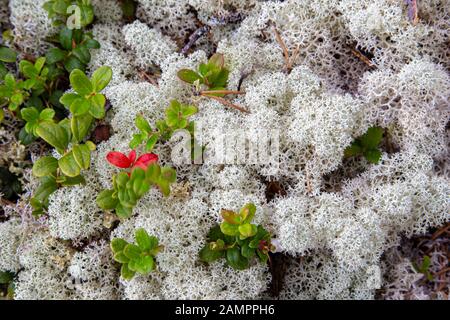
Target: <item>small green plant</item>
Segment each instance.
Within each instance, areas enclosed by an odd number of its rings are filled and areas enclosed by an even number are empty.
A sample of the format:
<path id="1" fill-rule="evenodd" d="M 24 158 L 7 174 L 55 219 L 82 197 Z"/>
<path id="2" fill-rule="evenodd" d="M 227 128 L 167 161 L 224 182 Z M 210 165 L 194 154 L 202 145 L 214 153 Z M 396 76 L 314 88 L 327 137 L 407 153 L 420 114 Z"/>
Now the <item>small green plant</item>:
<path id="1" fill-rule="evenodd" d="M 94 72 L 90 81 L 83 72 L 77 69 L 71 73 L 70 82 L 77 93 L 64 94 L 61 98 L 61 102 L 73 112 L 71 119 L 66 118 L 58 122 L 53 119 L 54 111 L 46 109 L 39 113 L 36 109 L 30 108 L 23 109 L 23 117 L 28 118 L 26 129 L 41 138 L 56 149 L 60 156 L 59 160 L 52 156 L 41 157 L 33 164 L 33 174 L 42 180 L 30 202 L 34 210 L 34 215 L 41 215 L 48 204 L 48 197 L 61 186 L 71 186 L 85 182 L 81 174 L 82 170 L 86 170 L 90 167 L 91 153 L 95 148 L 95 143 L 84 140 L 93 122 L 94 117 L 99 119 L 103 117 L 105 113 L 104 109 L 105 99 L 104 95 L 99 93 L 110 81 L 112 74 L 110 67 L 102 67 Z"/>
<path id="2" fill-rule="evenodd" d="M 4 63 L 13 63 L 16 61 L 17 55 L 15 51 L 9 48 L 4 46 L 0 46 L 0 81 L 3 80 L 8 71 Z"/>
<path id="3" fill-rule="evenodd" d="M 135 120 L 135 124 L 141 133 L 137 134 L 134 134 L 129 146 L 133 149 L 144 143 L 146 152 L 150 152 L 158 141 L 168 141 L 174 132 L 179 129 L 187 129 L 193 136 L 194 125 L 193 121 L 189 121 L 189 117 L 195 114 L 198 110 L 196 106 L 182 104 L 175 100 L 172 100 L 169 107 L 166 110 L 166 116 L 164 120 L 160 120 L 156 122 L 155 128 L 152 128 L 147 120 L 142 115 L 138 115 Z"/>
<path id="4" fill-rule="evenodd" d="M 133 208 L 141 197 L 147 193 L 152 186 L 158 187 L 164 196 L 170 195 L 170 185 L 176 181 L 176 172 L 173 168 L 165 167 L 161 168 L 157 163 L 158 157 L 153 154 L 145 154 L 136 159 L 136 154 L 133 150 L 128 156 L 118 152 L 110 152 L 107 157 L 107 161 L 120 168 L 129 169 L 132 171 L 123 171 L 113 176 L 113 189 L 103 190 L 98 196 L 96 201 L 100 208 L 107 210 L 114 210 L 118 217 L 122 219 L 129 218 L 132 214 Z"/>
<path id="5" fill-rule="evenodd" d="M 148 235 L 145 229 L 140 228 L 135 231 L 135 238 L 136 244 L 129 243 L 125 240 L 120 238 L 114 238 L 111 242 L 111 246 L 114 256 L 114 260 L 122 264 L 121 269 L 121 275 L 125 280 L 129 280 L 133 278 L 136 272 L 140 274 L 145 275 L 154 270 L 156 266 L 155 256 L 164 248 L 159 245 L 158 238 Z"/>
<path id="6" fill-rule="evenodd" d="M 377 164 L 381 158 L 381 151 L 377 148 L 381 142 L 383 135 L 383 128 L 379 127 L 370 127 L 365 134 L 355 140 L 350 146 L 345 149 L 344 154 L 345 157 L 359 156 L 362 155 L 371 163 Z"/>
<path id="7" fill-rule="evenodd" d="M 210 263 L 221 258 L 225 258 L 228 265 L 235 269 L 240 270 L 247 269 L 250 265 L 251 258 L 257 257 L 260 261 L 266 263 L 269 257 L 268 252 L 276 250 L 271 243 L 271 234 L 261 226 L 253 224 L 251 222 L 256 212 L 255 204 L 249 203 L 242 208 L 239 213 L 228 210 L 222 209 L 221 214 L 224 220 L 221 224 L 216 226 L 211 229 L 208 235 L 208 242 L 202 249 L 199 254 L 201 260 L 205 262 Z"/>
<path id="8" fill-rule="evenodd" d="M 429 269 L 431 265 L 431 261 L 430 257 L 426 255 L 423 258 L 422 264 L 419 266 L 418 264 L 414 263 L 413 264 L 413 268 L 414 268 L 416 272 L 422 273 L 426 278 L 429 281 L 433 281 L 433 276 Z"/>
<path id="9" fill-rule="evenodd" d="M 224 58 L 222 54 L 216 53 L 209 59 L 207 63 L 201 63 L 198 68 L 198 72 L 190 69 L 182 69 L 178 71 L 177 75 L 181 80 L 193 85 L 197 88 L 197 91 L 202 91 L 206 88 L 211 91 L 226 90 L 227 82 L 228 82 L 229 70 L 224 67 Z"/>
<path id="10" fill-rule="evenodd" d="M 69 20 L 75 28 L 82 28 L 92 23 L 94 16 L 94 11 L 90 0 L 50 0 L 44 3 L 43 7 L 47 12 L 49 18 L 53 20 L 53 25 L 58 26 L 65 25 L 67 22 Z M 74 21 L 70 21 L 72 17 Z"/>
<path id="11" fill-rule="evenodd" d="M 100 49 L 100 43 L 94 39 L 91 33 L 87 33 L 80 29 L 72 30 L 64 26 L 60 31 L 58 36 L 50 39 L 49 40 L 58 46 L 48 50 L 46 57 L 49 65 L 54 65 L 62 74 L 64 69 L 69 73 L 76 69 L 85 70 L 86 65 L 90 62 L 91 58 L 90 49 Z"/>

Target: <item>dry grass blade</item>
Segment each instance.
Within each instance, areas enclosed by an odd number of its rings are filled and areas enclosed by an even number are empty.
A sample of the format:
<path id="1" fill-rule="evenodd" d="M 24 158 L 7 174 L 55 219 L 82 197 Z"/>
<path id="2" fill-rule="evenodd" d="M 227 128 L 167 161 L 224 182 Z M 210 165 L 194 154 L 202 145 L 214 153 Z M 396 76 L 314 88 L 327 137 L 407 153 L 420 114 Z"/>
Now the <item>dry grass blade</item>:
<path id="1" fill-rule="evenodd" d="M 221 103 L 226 106 L 230 107 L 245 113 L 250 113 L 249 111 L 244 108 L 234 104 L 221 97 L 209 95 L 205 95 L 201 94 L 202 96 L 207 97 L 211 99 L 215 100 Z"/>
<path id="2" fill-rule="evenodd" d="M 157 87 L 159 87 L 158 83 L 156 79 L 152 77 L 144 71 L 140 70 L 138 74 L 141 79 L 145 80 L 153 85 Z"/>
<path id="3" fill-rule="evenodd" d="M 274 31 L 276 39 L 278 43 L 282 49 L 285 61 L 286 69 L 286 70 L 290 70 L 291 66 L 290 60 L 290 56 L 287 48 L 285 43 L 281 37 L 280 33 L 279 32 L 275 26 L 273 26 Z"/>

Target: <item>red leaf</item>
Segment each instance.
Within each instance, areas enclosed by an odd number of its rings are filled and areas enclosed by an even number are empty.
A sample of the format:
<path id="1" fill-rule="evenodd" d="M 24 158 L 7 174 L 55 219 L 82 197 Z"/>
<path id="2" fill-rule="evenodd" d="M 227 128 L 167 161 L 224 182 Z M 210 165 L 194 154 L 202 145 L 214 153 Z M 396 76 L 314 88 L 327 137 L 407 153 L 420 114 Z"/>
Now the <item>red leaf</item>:
<path id="1" fill-rule="evenodd" d="M 158 161 L 158 157 L 156 154 L 150 153 L 146 153 L 148 154 L 144 154 L 137 159 L 134 165 L 134 167 L 140 167 L 145 170 L 146 170 L 149 165 Z"/>
<path id="2" fill-rule="evenodd" d="M 133 150 L 129 153 L 128 158 L 129 159 L 131 163 L 135 163 L 134 162 L 136 159 L 136 152 L 137 151 Z"/>
<path id="3" fill-rule="evenodd" d="M 109 162 L 115 166 L 121 168 L 129 168 L 132 164 L 132 163 L 127 156 L 120 152 L 109 152 L 106 157 L 108 162 Z"/>

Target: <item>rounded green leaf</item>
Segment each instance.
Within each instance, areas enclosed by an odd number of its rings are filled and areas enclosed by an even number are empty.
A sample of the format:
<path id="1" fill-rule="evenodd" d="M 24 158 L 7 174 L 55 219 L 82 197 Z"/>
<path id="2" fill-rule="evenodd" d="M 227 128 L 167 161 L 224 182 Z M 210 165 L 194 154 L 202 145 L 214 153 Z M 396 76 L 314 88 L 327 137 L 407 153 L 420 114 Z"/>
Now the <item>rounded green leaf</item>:
<path id="1" fill-rule="evenodd" d="M 64 174 L 69 177 L 74 177 L 79 175 L 81 170 L 80 167 L 75 159 L 73 155 L 73 152 L 71 151 L 58 160 L 59 167 Z"/>
<path id="2" fill-rule="evenodd" d="M 135 267 L 136 271 L 142 274 L 147 274 L 153 270 L 155 266 L 154 258 L 151 256 L 143 256 L 135 262 Z"/>
<path id="3" fill-rule="evenodd" d="M 52 174 L 57 171 L 58 165 L 58 160 L 55 158 L 50 156 L 46 156 L 38 159 L 34 164 L 32 170 L 34 176 L 39 177 L 47 176 Z"/>
<path id="4" fill-rule="evenodd" d="M 90 154 L 90 150 L 88 146 L 84 144 L 79 144 L 81 145 L 74 145 L 72 149 L 73 155 L 75 160 L 80 168 L 85 170 L 89 168 L 90 164 L 91 155 Z"/>
<path id="5" fill-rule="evenodd" d="M 382 155 L 381 151 L 380 151 L 376 149 L 372 149 L 374 150 L 369 150 L 365 152 L 364 151 L 364 156 L 370 163 L 377 164 L 380 160 Z"/>
<path id="6" fill-rule="evenodd" d="M 123 264 L 121 268 L 121 275 L 123 279 L 128 280 L 132 279 L 134 277 L 135 273 L 136 272 L 129 269 L 128 264 Z"/>
<path id="7" fill-rule="evenodd" d="M 234 247 L 226 250 L 226 259 L 229 265 L 233 268 L 239 270 L 243 270 L 249 267 L 249 260 L 243 256 L 242 257 L 241 251 L 238 247 Z"/>
<path id="8" fill-rule="evenodd" d="M 105 210 L 110 210 L 115 209 L 118 203 L 118 199 L 113 197 L 114 191 L 115 190 L 103 190 L 103 191 L 99 193 L 96 199 L 96 201 L 99 207 Z"/>
<path id="9" fill-rule="evenodd" d="M 53 118 L 55 114 L 55 112 L 54 110 L 50 108 L 45 108 L 47 109 L 42 110 L 39 116 L 39 119 L 42 120 L 46 121 L 51 121 Z"/>
<path id="10" fill-rule="evenodd" d="M 0 61 L 11 63 L 16 61 L 17 55 L 15 51 L 7 47 L 0 47 Z"/>
<path id="11" fill-rule="evenodd" d="M 220 228 L 223 234 L 231 236 L 235 236 L 235 235 L 239 234 L 238 225 L 234 225 L 227 222 L 223 222 L 220 224 Z"/>
<path id="12" fill-rule="evenodd" d="M 240 237 L 241 239 L 245 239 L 253 236 L 257 233 L 257 229 L 256 225 L 255 225 L 247 223 L 239 226 L 238 225 L 239 234 L 240 232 Z"/>
<path id="13" fill-rule="evenodd" d="M 221 212 L 220 211 L 222 217 L 227 223 L 236 225 L 241 223 L 241 216 L 234 212 L 235 211 L 224 209 L 222 209 Z"/>
<path id="14" fill-rule="evenodd" d="M 34 107 L 30 107 L 26 108 L 23 108 L 21 111 L 22 118 L 28 122 L 30 122 L 37 121 L 39 118 L 39 111 Z"/>
<path id="15" fill-rule="evenodd" d="M 135 231 L 135 238 L 137 245 L 144 251 L 153 249 L 152 248 L 152 240 L 144 228 L 140 228 Z"/>
<path id="16" fill-rule="evenodd" d="M 163 167 L 161 170 L 161 178 L 168 182 L 169 183 L 174 183 L 176 180 L 176 176 L 177 178 L 176 172 L 173 168 L 167 167 Z"/>
<path id="17" fill-rule="evenodd" d="M 210 263 L 219 259 L 224 256 L 225 251 L 212 250 L 209 244 L 207 244 L 200 250 L 199 254 L 200 260 L 207 263 Z"/>
<path id="18" fill-rule="evenodd" d="M 241 209 L 239 214 L 240 214 L 242 221 L 242 223 L 250 223 L 254 217 L 254 216 L 256 212 L 256 206 L 252 203 L 248 203 L 242 208 Z"/>
<path id="19" fill-rule="evenodd" d="M 80 60 L 83 64 L 87 64 L 90 62 L 91 58 L 91 56 L 88 48 L 80 45 L 81 46 L 78 46 L 74 49 L 72 50 L 72 54 Z"/>
<path id="20" fill-rule="evenodd" d="M 188 69 L 182 69 L 178 71 L 177 75 L 179 79 L 185 82 L 192 84 L 197 80 L 201 79 L 201 76 L 196 72 L 192 70 Z"/>
<path id="21" fill-rule="evenodd" d="M 59 100 L 59 102 L 65 106 L 65 107 L 69 108 L 76 99 L 80 98 L 82 97 L 75 93 L 65 93 L 64 96 L 63 94 Z"/>
<path id="22" fill-rule="evenodd" d="M 64 60 L 66 53 L 62 50 L 58 48 L 53 48 L 49 49 L 46 55 L 46 59 L 48 64 L 51 64 L 59 62 L 63 60 Z"/>
<path id="23" fill-rule="evenodd" d="M 93 121 L 93 117 L 89 114 L 87 113 L 80 116 L 75 116 L 71 118 L 70 126 L 73 136 L 77 143 L 83 140 L 87 134 L 91 126 Z"/>
<path id="24" fill-rule="evenodd" d="M 125 247 L 128 243 L 128 242 L 121 238 L 113 238 L 115 239 L 111 240 L 111 250 L 115 253 L 123 251 Z"/>
<path id="25" fill-rule="evenodd" d="M 66 27 L 64 27 L 60 30 L 59 37 L 59 41 L 62 46 L 65 50 L 71 50 L 72 48 L 72 39 L 73 31 Z"/>
<path id="26" fill-rule="evenodd" d="M 102 66 L 95 71 L 92 76 L 91 79 L 92 86 L 95 92 L 99 92 L 105 88 L 109 83 L 112 77 L 112 70 L 110 67 L 106 66 Z"/>
<path id="27" fill-rule="evenodd" d="M 73 89 L 79 94 L 83 96 L 90 95 L 93 91 L 93 87 L 90 81 L 83 71 L 79 70 L 80 69 L 76 69 L 71 72 L 69 79 L 70 77 L 70 83 Z"/>
<path id="28" fill-rule="evenodd" d="M 190 105 L 183 105 L 181 109 L 182 114 L 184 117 L 188 117 L 193 115 L 198 112 L 198 108 L 196 106 Z"/>
<path id="29" fill-rule="evenodd" d="M 106 99 L 104 95 L 102 94 L 95 94 L 94 96 L 90 97 L 89 101 L 91 105 L 89 111 L 89 112 L 94 118 L 98 119 L 102 119 L 105 115 L 105 105 Z"/>
<path id="30" fill-rule="evenodd" d="M 116 253 L 115 253 L 113 257 L 115 261 L 126 264 L 129 263 L 130 259 L 122 252 L 124 251 L 120 251 Z"/>
<path id="31" fill-rule="evenodd" d="M 127 244 L 124 248 L 123 252 L 129 259 L 134 260 L 138 260 L 140 257 L 142 251 L 137 245 L 131 244 Z"/>
<path id="32" fill-rule="evenodd" d="M 70 110 L 73 115 L 75 116 L 79 116 L 84 114 L 88 112 L 90 107 L 90 105 L 89 101 L 82 97 L 75 99 L 70 106 Z"/>
<path id="33" fill-rule="evenodd" d="M 115 211 L 117 215 L 120 219 L 125 219 L 131 217 L 132 213 L 132 208 L 126 207 L 124 206 L 120 203 L 118 203 L 115 209 Z"/>
<path id="34" fill-rule="evenodd" d="M 137 128 L 141 131 L 145 133 L 150 133 L 152 130 L 147 120 L 141 115 L 137 115 L 135 120 L 135 124 Z"/>
<path id="35" fill-rule="evenodd" d="M 49 121 L 43 121 L 37 126 L 36 132 L 41 138 L 54 147 L 59 151 L 57 152 L 63 152 L 67 148 L 68 142 L 68 135 L 66 131 L 59 125 Z"/>
<path id="36" fill-rule="evenodd" d="M 159 138 L 159 134 L 155 133 L 154 135 L 153 133 L 147 141 L 145 148 L 146 152 L 148 152 L 152 151 Z"/>
<path id="37" fill-rule="evenodd" d="M 85 66 L 79 59 L 74 56 L 69 56 L 68 58 L 64 60 L 64 67 L 67 71 L 68 72 L 72 72 L 72 71 L 77 69 L 82 70 L 84 70 Z"/>

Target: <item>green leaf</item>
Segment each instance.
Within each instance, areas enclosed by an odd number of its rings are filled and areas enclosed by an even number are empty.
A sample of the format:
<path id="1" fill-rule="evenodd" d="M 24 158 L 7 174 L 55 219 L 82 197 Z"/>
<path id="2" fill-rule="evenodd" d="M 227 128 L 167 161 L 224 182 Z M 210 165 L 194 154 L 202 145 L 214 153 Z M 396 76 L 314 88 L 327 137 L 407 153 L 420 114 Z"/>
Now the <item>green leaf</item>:
<path id="1" fill-rule="evenodd" d="M 254 217 L 256 212 L 256 206 L 252 203 L 248 203 L 242 208 L 241 209 L 239 214 L 240 214 L 242 221 L 242 223 L 250 223 Z"/>
<path id="2" fill-rule="evenodd" d="M 178 78 L 185 82 L 192 84 L 197 80 L 201 79 L 201 76 L 196 72 L 192 70 L 188 69 L 180 69 L 177 74 Z"/>
<path id="3" fill-rule="evenodd" d="M 37 72 L 40 73 L 41 73 L 42 70 L 45 64 L 46 58 L 44 57 L 39 57 L 35 62 L 34 66 Z"/>
<path id="4" fill-rule="evenodd" d="M 70 152 L 66 154 L 61 158 L 58 161 L 59 166 L 61 170 L 66 176 L 70 177 L 74 177 L 79 175 L 81 170 L 80 167 L 75 159 L 75 158 L 72 151 L 70 151 Z"/>
<path id="5" fill-rule="evenodd" d="M 256 225 L 255 225 L 247 223 L 239 226 L 238 225 L 239 234 L 240 232 L 240 237 L 241 239 L 245 239 L 253 236 L 257 233 L 257 229 Z"/>
<path id="6" fill-rule="evenodd" d="M 0 61 L 6 62 L 7 63 L 11 63 L 16 61 L 17 55 L 15 51 L 9 48 L 5 47 L 0 47 Z"/>
<path id="7" fill-rule="evenodd" d="M 34 107 L 30 107 L 28 108 L 24 108 L 21 110 L 21 114 L 22 118 L 28 122 L 37 121 L 39 118 L 39 111 Z"/>
<path id="8" fill-rule="evenodd" d="M 374 150 L 369 150 L 365 152 L 364 153 L 364 157 L 370 162 L 374 164 L 377 164 L 380 160 L 382 155 L 381 151 L 380 151 L 376 149 L 372 149 Z"/>
<path id="9" fill-rule="evenodd" d="M 220 228 L 223 234 L 231 236 L 235 236 L 239 234 L 239 232 L 238 225 L 231 224 L 227 222 L 223 222 L 220 224 Z"/>
<path id="10" fill-rule="evenodd" d="M 161 170 L 161 178 L 168 182 L 169 183 L 174 183 L 176 180 L 176 172 L 173 168 L 167 167 L 163 167 Z"/>
<path id="11" fill-rule="evenodd" d="M 87 41 L 86 39 L 85 45 L 87 48 L 92 49 L 99 49 L 100 47 L 100 43 L 97 41 L 93 39 L 88 39 Z"/>
<path id="12" fill-rule="evenodd" d="M 48 64 L 53 64 L 61 61 L 65 59 L 66 53 L 62 50 L 58 48 L 52 48 L 50 49 L 49 49 L 46 55 L 46 59 Z"/>
<path id="13" fill-rule="evenodd" d="M 248 243 L 245 243 L 241 248 L 241 255 L 244 257 L 248 259 L 251 259 L 255 254 L 255 249 L 250 247 L 249 247 Z"/>
<path id="14" fill-rule="evenodd" d="M 154 135 L 153 133 L 147 141 L 145 149 L 147 153 L 148 152 L 152 151 L 159 138 L 159 134 L 155 133 Z"/>
<path id="15" fill-rule="evenodd" d="M 51 121 L 55 115 L 55 111 L 54 110 L 50 108 L 45 108 L 47 109 L 42 110 L 39 115 L 39 120 L 46 121 Z"/>
<path id="16" fill-rule="evenodd" d="M 129 269 L 128 264 L 123 264 L 121 268 L 121 275 L 123 279 L 128 280 L 132 279 L 134 277 L 135 273 L 136 272 Z"/>
<path id="17" fill-rule="evenodd" d="M 227 249 L 226 254 L 226 259 L 229 265 L 233 268 L 239 270 L 243 270 L 249 267 L 249 260 L 243 256 L 242 257 L 241 251 L 238 247 L 235 247 Z"/>
<path id="18" fill-rule="evenodd" d="M 363 146 L 365 150 L 375 149 L 380 143 L 382 139 L 384 130 L 380 127 L 372 127 L 367 130 L 367 131 L 360 139 Z"/>
<path id="19" fill-rule="evenodd" d="M 103 90 L 109 83 L 112 77 L 112 69 L 107 66 L 103 66 L 99 68 L 93 73 L 91 80 L 92 85 L 95 92 L 99 92 Z"/>
<path id="20" fill-rule="evenodd" d="M 61 185 L 64 186 L 72 186 L 81 184 L 85 184 L 86 182 L 83 176 L 79 175 L 80 176 L 72 177 L 68 177 L 62 176 L 64 177 L 64 181 L 61 182 Z"/>
<path id="21" fill-rule="evenodd" d="M 99 193 L 96 199 L 96 203 L 97 203 L 99 207 L 105 210 L 110 210 L 115 209 L 118 203 L 118 199 L 113 197 L 113 194 L 116 192 L 113 190 L 103 190 L 103 191 Z"/>
<path id="22" fill-rule="evenodd" d="M 70 127 L 76 142 L 79 142 L 83 140 L 87 134 L 91 126 L 93 121 L 93 117 L 89 114 L 88 113 L 80 116 L 75 116 L 71 118 L 71 120 Z"/>
<path id="23" fill-rule="evenodd" d="M 136 271 L 142 274 L 147 274 L 154 269 L 155 265 L 154 258 L 151 256 L 143 256 L 135 262 L 135 265 Z"/>
<path id="24" fill-rule="evenodd" d="M 79 59 L 74 56 L 70 56 L 65 60 L 64 61 L 64 67 L 69 73 L 77 69 L 82 70 L 84 70 L 85 66 L 84 65 Z"/>
<path id="25" fill-rule="evenodd" d="M 126 264 L 130 262 L 130 259 L 122 252 L 124 251 L 120 251 L 116 253 L 115 253 L 113 257 L 115 261 L 119 262 L 120 263 Z"/>
<path id="26" fill-rule="evenodd" d="M 115 211 L 117 215 L 120 219 L 125 219 L 131 217 L 132 213 L 132 209 L 128 207 L 123 206 L 120 202 L 116 207 Z"/>
<path id="27" fill-rule="evenodd" d="M 4 119 L 4 111 L 1 107 L 0 110 L 0 124 Z"/>
<path id="28" fill-rule="evenodd" d="M 190 105 L 183 105 L 181 111 L 183 116 L 186 117 L 192 116 L 194 114 L 198 112 L 198 108 L 196 106 Z"/>
<path id="29" fill-rule="evenodd" d="M 90 62 L 91 58 L 91 56 L 88 48 L 85 47 L 80 45 L 81 46 L 78 46 L 74 49 L 72 50 L 72 54 L 80 60 L 83 64 L 87 64 Z"/>
<path id="30" fill-rule="evenodd" d="M 80 98 L 75 99 L 70 106 L 70 110 L 73 115 L 75 116 L 79 116 L 84 114 L 88 112 L 91 105 L 88 100 L 83 97 L 78 97 Z"/>
<path id="31" fill-rule="evenodd" d="M 140 228 L 135 231 L 135 237 L 137 245 L 144 251 L 150 250 L 157 246 L 157 242 L 155 247 L 153 240 L 148 234 L 145 229 L 141 228 Z"/>
<path id="32" fill-rule="evenodd" d="M 242 220 L 241 216 L 236 213 L 233 211 L 225 209 L 222 209 L 221 211 L 221 215 L 222 217 L 227 223 L 235 225 L 240 224 Z"/>
<path id="33" fill-rule="evenodd" d="M 58 167 L 58 160 L 55 158 L 50 156 L 46 156 L 38 159 L 34 164 L 32 169 L 33 175 L 37 177 L 41 177 L 49 175 L 55 173 Z"/>
<path id="34" fill-rule="evenodd" d="M 84 144 L 79 144 L 81 145 L 74 145 L 72 149 L 73 155 L 75 160 L 80 168 L 83 169 L 87 170 L 89 168 L 90 164 L 91 157 L 90 152 L 91 152 L 88 146 Z"/>
<path id="35" fill-rule="evenodd" d="M 59 152 L 63 152 L 67 148 L 68 142 L 68 136 L 66 131 L 62 127 L 57 124 L 48 121 L 44 121 L 39 124 L 35 132 L 44 140 L 52 146 L 56 148 Z"/>
<path id="36" fill-rule="evenodd" d="M 90 107 L 89 112 L 95 119 L 100 119 L 104 118 L 105 114 L 105 105 L 106 99 L 104 95 L 102 94 L 96 94 L 89 99 L 91 103 L 91 109 Z"/>
<path id="37" fill-rule="evenodd" d="M 120 252 L 124 250 L 125 246 L 129 243 L 128 242 L 121 238 L 114 238 L 111 242 L 111 248 L 114 253 Z"/>
<path id="38" fill-rule="evenodd" d="M 140 257 L 142 251 L 137 245 L 131 244 L 127 244 L 124 249 L 123 251 L 124 253 L 129 259 L 134 260 L 138 260 Z"/>
<path id="39" fill-rule="evenodd" d="M 344 157 L 348 158 L 349 157 L 356 156 L 362 154 L 362 149 L 360 145 L 356 142 L 354 142 L 344 150 Z"/>
<path id="40" fill-rule="evenodd" d="M 65 107 L 70 108 L 70 107 L 74 101 L 80 98 L 81 98 L 81 96 L 75 93 L 65 93 L 64 96 L 63 94 L 59 100 L 59 102 L 65 106 Z"/>
<path id="41" fill-rule="evenodd" d="M 73 89 L 79 94 L 83 96 L 87 96 L 93 92 L 93 87 L 90 81 L 83 71 L 82 71 L 78 69 L 74 69 L 70 74 L 70 82 Z"/>
<path id="42" fill-rule="evenodd" d="M 147 120 L 141 115 L 137 115 L 135 119 L 135 124 L 138 129 L 142 132 L 146 133 L 150 133 L 152 130 Z"/>
<path id="43" fill-rule="evenodd" d="M 62 46 L 65 50 L 71 50 L 72 48 L 72 41 L 73 31 L 67 28 L 68 27 L 64 27 L 60 30 L 59 37 L 59 41 Z"/>
<path id="44" fill-rule="evenodd" d="M 150 182 L 155 183 L 158 181 L 161 174 L 161 170 L 160 166 L 155 163 L 153 163 L 147 167 L 146 174 L 146 180 L 147 178 Z"/>
<path id="45" fill-rule="evenodd" d="M 54 178 L 50 176 L 45 176 L 39 181 L 41 182 L 37 189 L 35 191 L 33 195 L 33 198 L 44 204 L 48 204 L 48 198 L 53 192 L 57 190 L 57 184 L 55 178 Z"/>
<path id="46" fill-rule="evenodd" d="M 209 244 L 207 244 L 200 250 L 199 254 L 200 260 L 207 263 L 210 263 L 217 260 L 221 258 L 225 255 L 225 251 L 212 250 Z"/>

